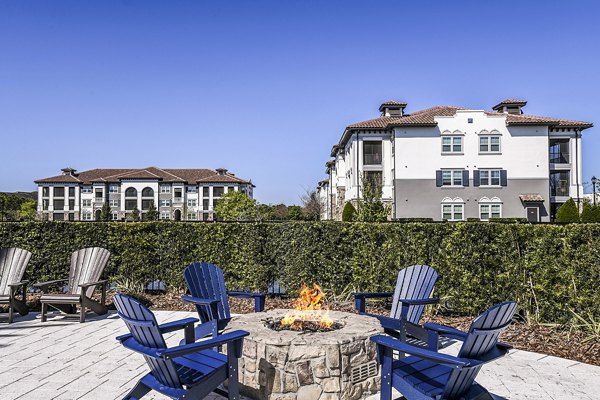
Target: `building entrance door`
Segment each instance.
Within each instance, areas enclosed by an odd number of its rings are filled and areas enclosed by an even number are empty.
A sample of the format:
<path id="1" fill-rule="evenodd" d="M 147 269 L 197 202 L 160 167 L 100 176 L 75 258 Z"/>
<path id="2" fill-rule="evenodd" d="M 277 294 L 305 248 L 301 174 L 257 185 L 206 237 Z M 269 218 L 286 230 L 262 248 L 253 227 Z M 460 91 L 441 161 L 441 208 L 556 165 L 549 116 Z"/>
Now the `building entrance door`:
<path id="1" fill-rule="evenodd" d="M 539 208 L 537 207 L 527 207 L 527 218 L 529 222 L 539 222 Z"/>

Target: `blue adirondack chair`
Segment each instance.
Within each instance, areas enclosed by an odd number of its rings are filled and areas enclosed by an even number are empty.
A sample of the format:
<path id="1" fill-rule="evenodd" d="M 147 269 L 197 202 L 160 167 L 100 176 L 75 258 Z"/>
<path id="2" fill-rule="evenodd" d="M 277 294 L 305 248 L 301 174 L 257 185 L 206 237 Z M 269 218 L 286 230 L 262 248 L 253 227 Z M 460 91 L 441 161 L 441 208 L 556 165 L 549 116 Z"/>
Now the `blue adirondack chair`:
<path id="1" fill-rule="evenodd" d="M 255 312 L 260 312 L 264 310 L 265 300 L 265 294 L 237 291 L 227 291 L 225 285 L 223 270 L 215 265 L 210 263 L 202 262 L 194 262 L 185 269 L 184 276 L 191 296 L 182 296 L 183 301 L 195 304 L 201 321 L 206 322 L 212 320 L 218 320 L 218 329 L 222 330 L 231 319 L 231 315 L 228 300 L 228 296 L 243 298 L 253 298 L 255 302 Z"/>
<path id="2" fill-rule="evenodd" d="M 387 333 L 406 341 L 408 335 L 426 341 L 428 337 L 427 332 L 418 324 L 424 310 L 425 305 L 438 303 L 439 299 L 430 297 L 438 275 L 432 267 L 425 265 L 414 265 L 399 271 L 394 292 L 382 292 L 354 293 L 356 310 L 361 314 L 368 315 L 378 318 Z M 393 296 L 390 317 L 368 314 L 366 312 L 366 298 L 387 298 Z"/>
<path id="3" fill-rule="evenodd" d="M 430 333 L 429 349 L 409 345 L 389 336 L 377 335 L 370 339 L 377 344 L 378 357 L 382 367 L 381 400 L 390 400 L 392 395 L 392 387 L 396 389 L 408 400 L 475 400 L 493 399 L 487 391 L 474 381 L 483 364 L 504 356 L 511 347 L 497 341 L 499 336 L 510 324 L 516 309 L 516 302 L 509 301 L 494 306 L 474 319 L 467 333 L 448 327 L 435 324 L 424 324 Z M 464 342 L 456 357 L 436 352 L 438 336 L 450 337 Z M 393 351 L 411 355 L 394 361 Z"/>
<path id="4" fill-rule="evenodd" d="M 118 293 L 112 298 L 119 314 L 131 333 L 117 337 L 123 346 L 143 355 L 151 371 L 142 377 L 134 388 L 125 396 L 123 400 L 138 400 L 153 389 L 173 399 L 202 399 L 213 391 L 231 399 L 239 399 L 238 360 L 242 353 L 243 339 L 249 332 L 237 331 L 217 336 L 215 321 L 200 325 L 206 332 L 206 336 L 212 333 L 212 338 L 194 344 L 194 324 L 199 320 L 192 318 L 158 325 L 154 315 L 149 309 L 131 297 Z M 182 329 L 185 333 L 185 344 L 168 349 L 162 334 Z M 227 354 L 222 354 L 212 349 L 227 344 Z M 218 388 L 226 380 L 228 380 L 228 393 Z"/>

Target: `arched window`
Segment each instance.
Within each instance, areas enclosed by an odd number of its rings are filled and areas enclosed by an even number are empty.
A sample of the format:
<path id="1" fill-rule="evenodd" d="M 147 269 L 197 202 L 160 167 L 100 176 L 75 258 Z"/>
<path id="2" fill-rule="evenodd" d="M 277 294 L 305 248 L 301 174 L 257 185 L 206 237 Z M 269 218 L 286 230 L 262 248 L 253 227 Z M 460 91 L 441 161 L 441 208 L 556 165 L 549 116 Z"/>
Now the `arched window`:
<path id="1" fill-rule="evenodd" d="M 497 197 L 493 197 L 491 200 L 487 197 L 482 197 L 479 201 L 479 216 L 480 220 L 485 221 L 489 220 L 491 218 L 502 218 L 502 201 Z"/>
<path id="2" fill-rule="evenodd" d="M 148 187 L 147 187 L 142 190 L 142 197 L 153 197 L 154 195 L 154 190 L 152 188 Z"/>
<path id="3" fill-rule="evenodd" d="M 137 190 L 135 188 L 131 187 L 127 189 L 126 188 L 125 195 L 127 197 L 137 197 Z"/>
<path id="4" fill-rule="evenodd" d="M 446 196 L 442 201 L 441 207 L 442 215 L 442 220 L 455 221 L 460 221 L 464 220 L 464 200 L 459 197 L 452 199 Z"/>
<path id="5" fill-rule="evenodd" d="M 142 190 L 142 210 L 149 210 L 154 203 L 154 191 L 151 187 L 147 187 Z"/>

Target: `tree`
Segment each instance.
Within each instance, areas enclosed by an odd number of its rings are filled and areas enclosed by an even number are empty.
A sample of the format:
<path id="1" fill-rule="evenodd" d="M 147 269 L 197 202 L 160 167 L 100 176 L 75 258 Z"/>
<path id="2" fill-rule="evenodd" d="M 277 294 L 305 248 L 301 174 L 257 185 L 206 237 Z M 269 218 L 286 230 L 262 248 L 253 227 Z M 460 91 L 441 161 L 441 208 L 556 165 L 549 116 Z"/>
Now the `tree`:
<path id="1" fill-rule="evenodd" d="M 240 191 L 230 191 L 221 197 L 214 210 L 217 215 L 222 219 L 228 221 L 233 221 L 254 220 L 257 215 L 257 210 L 256 201 Z"/>
<path id="2" fill-rule="evenodd" d="M 579 212 L 577 206 L 572 198 L 569 198 L 558 210 L 556 214 L 556 222 L 568 223 L 572 223 L 579 222 L 580 220 Z"/>
<path id="3" fill-rule="evenodd" d="M 594 205 L 589 202 L 585 202 L 581 214 L 581 222 L 586 223 L 600 223 L 600 205 Z"/>
<path id="4" fill-rule="evenodd" d="M 366 179 L 363 175 L 362 182 L 362 199 L 358 199 L 358 208 L 355 217 L 355 221 L 370 222 L 377 222 L 386 221 L 390 211 L 389 206 L 384 205 L 381 199 L 382 197 L 382 188 L 380 183 Z"/>
<path id="5" fill-rule="evenodd" d="M 157 221 L 159 217 L 159 213 L 156 208 L 154 202 L 155 201 L 152 201 L 146 214 L 146 219 L 149 221 Z"/>
<path id="6" fill-rule="evenodd" d="M 107 222 L 111 220 L 111 208 L 108 202 L 109 201 L 105 201 L 102 206 L 100 216 L 100 221 Z"/>
<path id="7" fill-rule="evenodd" d="M 288 206 L 288 220 L 292 220 L 299 221 L 304 219 L 304 215 L 303 210 L 301 206 L 293 205 L 292 206 Z"/>
<path id="8" fill-rule="evenodd" d="M 319 220 L 321 215 L 322 209 L 322 204 L 315 189 L 311 191 L 307 189 L 301 197 L 302 204 L 305 217 L 308 220 Z"/>
<path id="9" fill-rule="evenodd" d="M 131 214 L 131 220 L 135 222 L 139 222 L 140 220 L 140 212 L 136 205 L 132 211 Z"/>
<path id="10" fill-rule="evenodd" d="M 342 213 L 342 221 L 346 222 L 350 222 L 354 220 L 356 212 L 355 208 L 351 202 L 347 202 L 344 207 Z"/>
<path id="11" fill-rule="evenodd" d="M 33 220 L 36 218 L 37 214 L 37 205 L 35 201 L 28 201 L 21 203 L 18 213 L 20 218 L 23 220 Z"/>

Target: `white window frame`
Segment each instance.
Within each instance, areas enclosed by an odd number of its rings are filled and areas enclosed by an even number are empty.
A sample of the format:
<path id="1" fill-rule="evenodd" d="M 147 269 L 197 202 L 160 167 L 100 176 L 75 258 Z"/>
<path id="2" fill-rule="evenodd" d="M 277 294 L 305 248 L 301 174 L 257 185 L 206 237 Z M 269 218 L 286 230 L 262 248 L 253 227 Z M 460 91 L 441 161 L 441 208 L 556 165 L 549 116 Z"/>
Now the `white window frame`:
<path id="1" fill-rule="evenodd" d="M 197 220 L 197 213 L 193 212 L 188 212 L 187 215 L 187 219 L 188 221 L 193 220 Z"/>
<path id="2" fill-rule="evenodd" d="M 501 154 L 501 134 L 485 134 L 479 136 L 478 144 L 479 154 Z M 498 150 L 492 150 L 492 138 L 498 138 Z M 486 141 L 486 149 L 482 150 L 482 141 L 484 138 Z"/>
<path id="3" fill-rule="evenodd" d="M 168 211 L 163 211 L 162 213 L 161 211 L 160 218 L 162 220 L 166 220 L 170 219 L 170 212 Z"/>
<path id="4" fill-rule="evenodd" d="M 91 221 L 92 219 L 92 213 L 90 212 L 85 212 L 81 214 L 81 219 L 85 221 Z"/>
<path id="5" fill-rule="evenodd" d="M 109 193 L 119 193 L 119 186 L 117 185 L 109 185 Z"/>
<path id="6" fill-rule="evenodd" d="M 198 187 L 196 186 L 187 186 L 186 188 L 186 192 L 189 193 L 198 193 Z"/>
<path id="7" fill-rule="evenodd" d="M 111 218 L 113 221 L 117 221 L 119 218 L 118 212 L 112 212 L 111 214 Z"/>
<path id="8" fill-rule="evenodd" d="M 119 207 L 119 203 L 120 203 L 118 199 L 109 199 L 109 206 L 112 207 Z"/>
<path id="9" fill-rule="evenodd" d="M 170 207 L 171 205 L 171 200 L 169 199 L 161 199 L 159 202 L 159 207 Z"/>
<path id="10" fill-rule="evenodd" d="M 441 216 L 442 220 L 453 221 L 464 221 L 464 203 L 460 202 L 443 202 L 441 205 Z M 447 208 L 451 209 L 449 213 L 451 218 L 447 218 L 443 217 L 447 214 L 446 209 Z M 455 218 L 458 212 L 460 212 L 460 219 Z"/>
<path id="11" fill-rule="evenodd" d="M 171 193 L 171 186 L 169 185 L 160 185 L 160 193 Z"/>
<path id="12" fill-rule="evenodd" d="M 187 207 L 197 207 L 197 199 L 188 199 L 187 202 Z"/>
<path id="13" fill-rule="evenodd" d="M 90 199 L 82 199 L 82 207 L 92 207 L 92 200 Z"/>
<path id="14" fill-rule="evenodd" d="M 441 135 L 441 154 L 455 154 L 457 155 L 464 154 L 464 143 L 463 136 L 462 132 L 458 131 L 451 133 L 448 131 Z M 459 146 L 459 150 L 455 149 L 455 146 Z M 449 143 L 444 143 L 445 141 L 449 141 Z M 449 149 L 445 149 L 448 145 Z"/>
<path id="15" fill-rule="evenodd" d="M 83 186 L 81 190 L 81 193 L 93 193 L 93 189 L 92 186 Z"/>
<path id="16" fill-rule="evenodd" d="M 501 174 L 502 169 L 498 168 L 488 168 L 484 169 L 479 169 L 479 187 L 501 187 Z M 486 173 L 485 184 L 483 181 L 482 173 Z M 492 174 L 497 171 L 497 177 L 493 177 Z M 493 183 L 496 178 L 497 180 L 497 184 Z"/>
<path id="17" fill-rule="evenodd" d="M 487 221 L 491 218 L 502 218 L 502 203 L 494 202 L 480 202 L 479 207 L 479 217 L 481 221 Z M 487 211 L 483 212 L 484 208 L 487 208 Z M 497 212 L 494 211 L 494 208 L 497 208 Z M 485 212 L 485 217 L 484 215 Z"/>
<path id="18" fill-rule="evenodd" d="M 442 169 L 442 187 L 464 187 L 463 174 L 464 170 L 460 169 Z M 445 173 L 450 173 L 450 184 L 445 184 L 444 181 L 445 181 L 444 177 Z M 460 175 L 460 184 L 455 184 L 458 175 Z"/>

